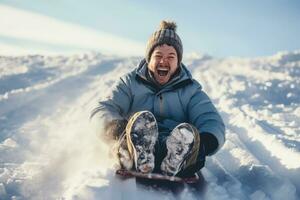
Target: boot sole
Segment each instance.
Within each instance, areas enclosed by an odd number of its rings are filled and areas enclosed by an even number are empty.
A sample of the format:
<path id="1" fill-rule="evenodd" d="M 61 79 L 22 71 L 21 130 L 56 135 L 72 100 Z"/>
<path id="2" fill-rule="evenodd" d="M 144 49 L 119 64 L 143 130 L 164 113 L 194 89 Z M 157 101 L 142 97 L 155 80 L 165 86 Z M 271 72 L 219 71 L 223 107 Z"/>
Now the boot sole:
<path id="1" fill-rule="evenodd" d="M 130 119 L 128 130 L 125 131 L 130 134 L 128 134 L 129 138 L 128 137 L 129 147 L 131 145 L 134 156 L 134 160 L 136 171 L 144 173 L 148 173 L 152 172 L 155 166 L 154 147 L 158 137 L 158 129 L 156 120 L 154 116 L 151 112 L 145 111 L 137 113 Z"/>
<path id="2" fill-rule="evenodd" d="M 162 173 L 171 176 L 175 176 L 181 169 L 189 153 L 192 148 L 192 145 L 194 141 L 194 136 L 192 130 L 187 129 L 184 125 L 186 124 L 184 123 L 183 123 L 174 128 L 170 135 L 167 139 L 166 141 L 167 155 L 163 160 L 161 165 L 161 169 Z"/>

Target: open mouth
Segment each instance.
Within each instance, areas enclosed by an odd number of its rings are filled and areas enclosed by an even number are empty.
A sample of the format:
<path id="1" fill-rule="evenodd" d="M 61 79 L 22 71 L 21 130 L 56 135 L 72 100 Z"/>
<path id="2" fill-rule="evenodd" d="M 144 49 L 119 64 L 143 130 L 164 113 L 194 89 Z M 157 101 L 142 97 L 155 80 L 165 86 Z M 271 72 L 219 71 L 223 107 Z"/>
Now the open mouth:
<path id="1" fill-rule="evenodd" d="M 163 77 L 168 75 L 169 71 L 168 69 L 164 69 L 160 68 L 161 69 L 157 69 L 157 71 L 158 75 Z"/>

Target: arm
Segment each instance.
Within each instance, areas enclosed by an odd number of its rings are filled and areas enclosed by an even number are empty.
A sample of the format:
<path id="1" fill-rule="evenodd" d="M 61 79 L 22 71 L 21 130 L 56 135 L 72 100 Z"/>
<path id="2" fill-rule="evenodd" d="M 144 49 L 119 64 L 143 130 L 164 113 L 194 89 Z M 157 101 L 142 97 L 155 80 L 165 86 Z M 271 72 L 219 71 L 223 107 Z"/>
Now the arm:
<path id="1" fill-rule="evenodd" d="M 219 149 L 222 147 L 225 141 L 225 128 L 224 123 L 221 117 L 213 104 L 209 98 L 206 93 L 201 90 L 201 87 L 199 87 L 190 100 L 188 106 L 188 117 L 190 122 L 199 130 L 201 141 L 203 143 L 207 155 L 211 155 L 215 153 Z"/>
<path id="2" fill-rule="evenodd" d="M 102 138 L 110 139 L 114 139 L 118 138 L 125 128 L 127 123 L 126 116 L 130 108 L 132 100 L 132 94 L 129 85 L 128 77 L 124 77 L 126 78 L 121 78 L 111 91 L 109 96 L 104 100 L 98 102 L 98 106 L 93 110 L 90 117 L 92 124 L 96 130 L 97 134 Z"/>

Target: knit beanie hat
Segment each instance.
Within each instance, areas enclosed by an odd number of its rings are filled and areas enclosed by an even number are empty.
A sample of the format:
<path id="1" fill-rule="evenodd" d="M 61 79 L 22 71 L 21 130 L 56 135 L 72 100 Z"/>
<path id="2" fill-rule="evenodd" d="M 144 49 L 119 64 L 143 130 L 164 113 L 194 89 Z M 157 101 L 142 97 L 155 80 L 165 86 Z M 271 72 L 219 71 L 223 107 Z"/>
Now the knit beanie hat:
<path id="1" fill-rule="evenodd" d="M 162 22 L 161 20 L 160 26 L 158 30 L 152 34 L 148 41 L 146 49 L 146 55 L 145 53 L 146 62 L 149 63 L 151 56 L 151 55 L 156 47 L 165 44 L 169 45 L 174 47 L 177 53 L 178 59 L 178 63 L 181 63 L 183 51 L 182 43 L 180 37 L 177 35 L 176 30 L 177 26 L 175 22 L 171 21 L 167 21 L 163 20 Z"/>

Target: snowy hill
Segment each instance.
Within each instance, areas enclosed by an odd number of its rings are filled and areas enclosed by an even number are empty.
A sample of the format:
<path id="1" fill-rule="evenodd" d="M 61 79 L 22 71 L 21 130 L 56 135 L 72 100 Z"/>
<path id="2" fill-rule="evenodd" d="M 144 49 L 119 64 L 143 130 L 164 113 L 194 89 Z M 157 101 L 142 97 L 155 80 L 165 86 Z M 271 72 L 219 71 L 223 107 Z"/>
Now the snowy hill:
<path id="1" fill-rule="evenodd" d="M 91 110 L 99 98 L 105 97 L 107 92 L 118 77 L 134 68 L 137 64 L 140 58 L 111 57 L 95 53 L 81 55 L 48 57 L 44 56 L 0 57 L 0 199 L 141 199 L 174 199 L 173 195 L 136 188 L 132 179 L 121 183 L 114 177 L 113 169 L 114 161 L 108 157 L 108 147 L 97 138 L 90 125 L 88 119 Z M 233 58 L 217 59 L 209 56 L 191 55 L 184 62 L 190 68 L 195 79 L 199 81 L 220 110 L 227 127 L 227 140 L 223 148 L 214 156 L 207 159 L 206 167 L 202 171 L 208 183 L 204 197 L 206 199 L 250 199 L 261 200 L 268 199 L 300 199 L 300 77 L 300 51 L 279 53 L 273 56 L 251 59 Z M 188 190 L 184 190 L 179 199 L 193 199 Z"/>

